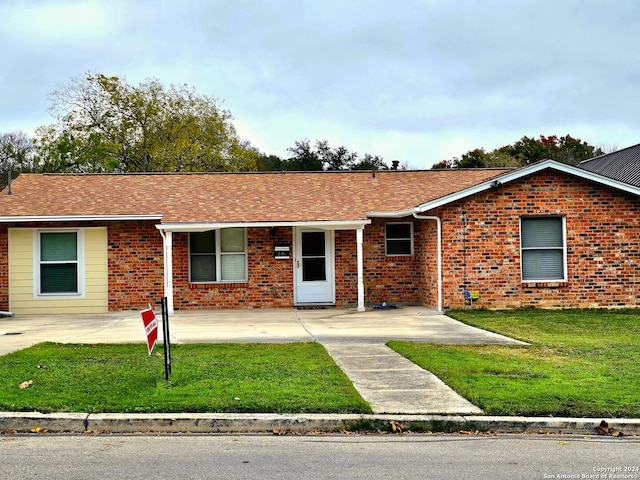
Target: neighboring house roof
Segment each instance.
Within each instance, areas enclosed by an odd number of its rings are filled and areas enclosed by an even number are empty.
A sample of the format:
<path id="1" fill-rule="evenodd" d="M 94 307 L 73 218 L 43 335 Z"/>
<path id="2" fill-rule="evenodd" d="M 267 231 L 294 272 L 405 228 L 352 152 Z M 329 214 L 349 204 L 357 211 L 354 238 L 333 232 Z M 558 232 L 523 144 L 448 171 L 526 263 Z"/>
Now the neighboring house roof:
<path id="1" fill-rule="evenodd" d="M 600 174 L 604 176 L 624 182 L 635 186 L 640 187 L 640 143 L 611 153 L 602 155 L 582 162 L 578 165 L 579 168 Z"/>
<path id="2" fill-rule="evenodd" d="M 0 221 L 97 219 L 154 218 L 166 223 L 212 223 L 306 222 L 367 220 L 367 211 L 396 211 L 410 208 L 470 187 L 505 173 L 506 169 L 471 169 L 467 170 L 376 171 L 374 176 L 371 171 L 163 174 L 22 174 L 12 182 L 12 195 L 6 195 L 6 188 L 0 195 Z"/>

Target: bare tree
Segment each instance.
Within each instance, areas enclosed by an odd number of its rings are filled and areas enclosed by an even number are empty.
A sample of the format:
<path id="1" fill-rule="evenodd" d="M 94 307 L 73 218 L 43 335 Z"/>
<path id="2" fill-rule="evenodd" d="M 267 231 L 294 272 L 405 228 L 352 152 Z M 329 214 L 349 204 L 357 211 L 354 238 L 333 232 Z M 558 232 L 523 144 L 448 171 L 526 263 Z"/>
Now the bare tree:
<path id="1" fill-rule="evenodd" d="M 0 188 L 6 187 L 10 177 L 14 178 L 22 172 L 32 172 L 37 171 L 38 167 L 34 140 L 24 132 L 20 131 L 13 131 L 11 132 L 0 133 Z"/>

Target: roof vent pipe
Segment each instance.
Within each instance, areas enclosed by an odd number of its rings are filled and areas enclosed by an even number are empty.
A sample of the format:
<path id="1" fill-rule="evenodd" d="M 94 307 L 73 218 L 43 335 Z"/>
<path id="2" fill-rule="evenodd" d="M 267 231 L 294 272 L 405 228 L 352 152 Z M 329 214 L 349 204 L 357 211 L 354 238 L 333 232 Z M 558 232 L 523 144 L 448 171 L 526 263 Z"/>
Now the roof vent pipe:
<path id="1" fill-rule="evenodd" d="M 392 163 L 391 170 L 398 170 L 399 163 L 401 163 L 397 160 L 392 160 Z"/>

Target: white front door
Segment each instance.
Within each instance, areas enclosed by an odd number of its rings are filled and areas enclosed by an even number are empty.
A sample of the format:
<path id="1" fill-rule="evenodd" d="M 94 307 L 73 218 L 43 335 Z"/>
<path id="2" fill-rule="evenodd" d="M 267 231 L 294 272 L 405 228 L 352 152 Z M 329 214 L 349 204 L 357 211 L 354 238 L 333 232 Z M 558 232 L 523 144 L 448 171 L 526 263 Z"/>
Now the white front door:
<path id="1" fill-rule="evenodd" d="M 334 243 L 334 233 L 331 231 L 296 228 L 294 269 L 295 281 L 295 304 L 335 304 L 334 259 L 333 247 Z"/>

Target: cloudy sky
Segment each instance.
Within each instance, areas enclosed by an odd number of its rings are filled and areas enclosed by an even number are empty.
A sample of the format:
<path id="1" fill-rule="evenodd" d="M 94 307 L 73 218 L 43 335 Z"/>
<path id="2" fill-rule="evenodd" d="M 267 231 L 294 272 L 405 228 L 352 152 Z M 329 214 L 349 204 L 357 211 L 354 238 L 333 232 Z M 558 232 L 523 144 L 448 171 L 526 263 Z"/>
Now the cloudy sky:
<path id="1" fill-rule="evenodd" d="M 121 76 L 134 85 L 150 77 L 167 84 L 188 84 L 201 94 L 218 98 L 233 113 L 239 134 L 263 152 L 287 157 L 286 149 L 301 139 L 327 139 L 331 146 L 382 156 L 388 164 L 395 159 L 412 168 L 429 168 L 434 162 L 458 156 L 478 146 L 490 150 L 529 136 L 569 134 L 606 149 L 621 148 L 640 143 L 640 1 L 631 0 L 152 0 L 0 0 L 0 132 L 22 130 L 31 133 L 36 127 L 53 122 L 48 110 L 50 93 L 87 71 Z"/>

